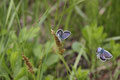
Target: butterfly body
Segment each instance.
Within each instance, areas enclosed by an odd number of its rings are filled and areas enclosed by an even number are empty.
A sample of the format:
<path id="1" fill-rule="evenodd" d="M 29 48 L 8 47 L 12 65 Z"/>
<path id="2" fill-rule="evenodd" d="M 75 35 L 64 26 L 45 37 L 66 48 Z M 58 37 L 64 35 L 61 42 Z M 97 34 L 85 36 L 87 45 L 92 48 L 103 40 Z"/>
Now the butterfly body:
<path id="1" fill-rule="evenodd" d="M 106 50 L 102 49 L 104 48 L 99 47 L 96 52 L 97 52 L 97 56 L 100 60 L 105 61 L 112 58 L 112 54 Z"/>
<path id="2" fill-rule="evenodd" d="M 62 41 L 69 37 L 71 34 L 71 32 L 67 30 L 65 31 L 61 30 L 63 29 L 58 29 L 56 33 L 57 36 L 60 41 Z"/>

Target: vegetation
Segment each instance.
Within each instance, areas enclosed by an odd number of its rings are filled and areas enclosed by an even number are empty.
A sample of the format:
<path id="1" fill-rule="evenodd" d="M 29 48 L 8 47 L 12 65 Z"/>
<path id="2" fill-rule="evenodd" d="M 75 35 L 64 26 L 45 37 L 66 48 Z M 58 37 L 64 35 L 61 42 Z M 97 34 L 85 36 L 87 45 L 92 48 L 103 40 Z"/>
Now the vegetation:
<path id="1" fill-rule="evenodd" d="M 0 80 L 120 80 L 120 8 L 120 0 L 1 0 L 0 3 Z M 96 57 L 96 50 L 99 46 L 109 51 L 113 56 L 113 58 L 105 62 L 103 62 Z M 58 45 L 54 33 L 59 29 L 67 30 L 71 31 L 71 36 L 67 39 Z M 52 34 L 50 33 L 52 29 Z"/>

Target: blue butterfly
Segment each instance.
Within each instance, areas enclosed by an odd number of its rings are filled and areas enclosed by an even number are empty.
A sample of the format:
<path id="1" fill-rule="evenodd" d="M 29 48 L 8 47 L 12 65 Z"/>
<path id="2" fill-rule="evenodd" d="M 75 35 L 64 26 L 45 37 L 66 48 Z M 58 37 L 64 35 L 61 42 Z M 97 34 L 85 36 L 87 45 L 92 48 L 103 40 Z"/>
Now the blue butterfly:
<path id="1" fill-rule="evenodd" d="M 60 41 L 62 41 L 69 37 L 71 34 L 71 32 L 67 30 L 65 31 L 61 30 L 63 29 L 58 29 L 56 33 L 57 36 Z"/>
<path id="2" fill-rule="evenodd" d="M 96 52 L 97 52 L 97 58 L 98 58 L 103 61 L 107 61 L 105 60 L 110 59 L 112 58 L 112 54 L 109 52 L 100 47 L 99 47 Z"/>

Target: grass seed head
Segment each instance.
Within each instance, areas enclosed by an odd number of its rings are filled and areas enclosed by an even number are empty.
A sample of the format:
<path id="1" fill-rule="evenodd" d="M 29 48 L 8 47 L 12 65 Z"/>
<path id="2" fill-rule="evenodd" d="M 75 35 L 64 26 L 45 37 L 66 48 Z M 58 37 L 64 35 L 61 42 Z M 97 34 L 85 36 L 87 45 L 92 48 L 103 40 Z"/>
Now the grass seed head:
<path id="1" fill-rule="evenodd" d="M 34 74 L 34 71 L 32 66 L 28 58 L 23 54 L 22 55 L 23 59 L 28 68 L 29 72 L 32 72 L 30 73 Z"/>
<path id="2" fill-rule="evenodd" d="M 51 29 L 51 33 L 54 37 L 57 47 L 61 55 L 62 54 L 65 52 L 65 50 L 62 45 L 61 41 L 60 41 L 55 33 L 55 31 Z"/>

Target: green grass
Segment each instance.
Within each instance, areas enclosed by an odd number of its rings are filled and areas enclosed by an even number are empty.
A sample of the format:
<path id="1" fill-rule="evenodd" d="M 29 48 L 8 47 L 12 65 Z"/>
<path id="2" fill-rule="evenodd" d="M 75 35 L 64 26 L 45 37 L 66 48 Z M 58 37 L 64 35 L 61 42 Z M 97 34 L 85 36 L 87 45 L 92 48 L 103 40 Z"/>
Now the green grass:
<path id="1" fill-rule="evenodd" d="M 1 0 L 0 3 L 0 80 L 96 80 L 100 79 L 109 80 L 119 80 L 120 74 L 119 70 L 120 66 L 119 57 L 120 59 L 120 21 L 120 9 L 119 0 L 111 0 L 107 1 L 95 0 L 88 1 L 90 0 Z M 64 47 L 66 50 L 63 55 L 60 55 L 59 52 L 55 52 L 56 48 L 54 38 L 50 30 L 52 29 L 56 31 L 61 28 L 72 32 L 71 36 L 63 42 Z M 114 57 L 108 61 L 102 62 L 96 58 L 96 49 L 100 46 L 107 50 L 111 52 Z M 28 58 L 34 70 L 34 74 L 30 73 L 27 66 L 22 58 L 22 52 Z M 106 78 L 103 76 L 107 76 Z"/>

